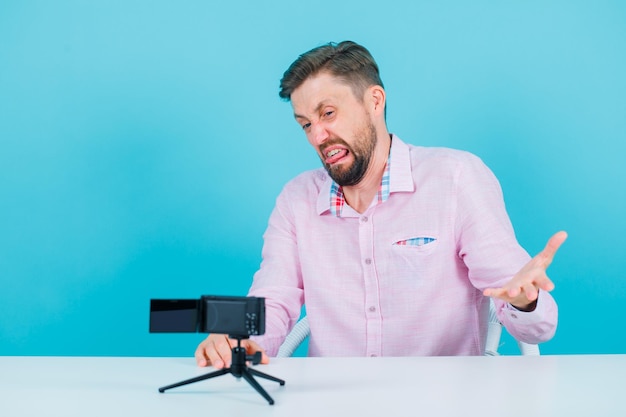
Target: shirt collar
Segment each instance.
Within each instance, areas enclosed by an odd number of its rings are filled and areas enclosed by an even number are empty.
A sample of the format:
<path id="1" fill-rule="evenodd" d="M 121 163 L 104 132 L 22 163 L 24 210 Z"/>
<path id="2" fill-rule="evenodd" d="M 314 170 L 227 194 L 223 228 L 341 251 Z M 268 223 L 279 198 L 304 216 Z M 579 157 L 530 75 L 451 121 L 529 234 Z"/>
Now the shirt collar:
<path id="1" fill-rule="evenodd" d="M 376 198 L 376 204 L 386 201 L 390 194 L 396 192 L 413 192 L 415 188 L 411 171 L 410 150 L 408 145 L 403 142 L 396 136 L 392 134 L 392 140 L 390 153 L 379 191 Z M 317 201 L 317 212 L 321 215 L 327 212 L 337 216 L 341 216 L 342 210 L 346 207 L 341 187 L 337 184 L 326 174 L 326 180 L 320 189 Z"/>

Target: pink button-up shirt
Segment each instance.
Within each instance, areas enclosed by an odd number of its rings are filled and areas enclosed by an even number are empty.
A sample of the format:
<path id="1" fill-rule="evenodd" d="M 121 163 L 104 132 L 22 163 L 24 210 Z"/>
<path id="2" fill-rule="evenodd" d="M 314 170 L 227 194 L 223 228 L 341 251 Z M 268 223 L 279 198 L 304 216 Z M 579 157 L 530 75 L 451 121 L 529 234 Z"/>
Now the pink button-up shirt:
<path id="1" fill-rule="evenodd" d="M 390 152 L 389 198 L 380 204 L 376 201 L 361 215 L 345 204 L 339 216 L 333 215 L 330 208 L 332 181 L 323 168 L 303 173 L 288 183 L 278 197 L 264 237 L 263 260 L 251 286 L 250 295 L 266 297 L 266 334 L 256 339 L 270 356 L 275 355 L 286 335 L 299 317 L 304 302 L 311 330 L 309 356 L 481 355 L 484 351 L 488 314 L 488 299 L 482 295 L 482 289 L 504 285 L 530 258 L 517 242 L 505 208 L 499 182 L 478 157 L 463 151 L 407 145 L 394 135 Z M 557 306 L 549 293 L 541 292 L 534 312 L 521 312 L 496 299 L 499 318 L 514 337 L 529 343 L 545 341 L 553 336 L 557 321 Z"/>

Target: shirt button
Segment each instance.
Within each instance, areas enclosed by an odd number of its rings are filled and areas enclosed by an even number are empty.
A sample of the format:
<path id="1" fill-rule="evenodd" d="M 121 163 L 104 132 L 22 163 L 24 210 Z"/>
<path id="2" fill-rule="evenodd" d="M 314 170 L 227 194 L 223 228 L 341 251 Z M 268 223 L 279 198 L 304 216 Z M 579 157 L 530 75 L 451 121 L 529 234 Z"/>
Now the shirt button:
<path id="1" fill-rule="evenodd" d="M 373 261 L 369 258 L 366 258 L 368 259 L 364 259 L 366 260 L 364 261 L 366 265 L 370 265 L 372 262 Z"/>
<path id="2" fill-rule="evenodd" d="M 368 222 L 368 217 L 366 216 L 362 216 L 361 218 L 361 222 L 364 223 Z"/>
<path id="3" fill-rule="evenodd" d="M 370 306 L 368 310 L 371 312 L 375 312 L 376 311 L 376 307 L 374 306 Z"/>
<path id="4" fill-rule="evenodd" d="M 510 315 L 513 319 L 517 319 L 517 315 L 514 313 L 513 313 Z"/>
<path id="5" fill-rule="evenodd" d="M 375 354 L 370 354 L 370 357 L 376 357 L 379 355 Z"/>

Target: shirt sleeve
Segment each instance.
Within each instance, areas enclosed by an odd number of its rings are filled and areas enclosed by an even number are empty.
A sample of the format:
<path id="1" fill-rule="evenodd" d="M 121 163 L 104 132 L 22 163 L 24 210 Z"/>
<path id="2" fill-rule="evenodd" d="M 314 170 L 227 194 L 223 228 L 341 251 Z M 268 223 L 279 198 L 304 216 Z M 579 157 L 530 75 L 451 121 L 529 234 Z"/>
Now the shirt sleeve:
<path id="1" fill-rule="evenodd" d="M 482 291 L 486 288 L 503 286 L 530 260 L 530 256 L 518 243 L 511 223 L 506 210 L 500 185 L 493 173 L 475 156 L 467 154 L 467 160 L 459 164 L 457 172 L 458 195 L 457 220 L 455 231 L 457 237 L 458 253 L 467 267 L 469 279 L 476 288 Z M 527 343 L 537 343 L 546 341 L 553 337 L 557 327 L 558 312 L 555 300 L 548 292 L 540 291 L 536 308 L 531 312 L 522 312 L 502 301 L 494 299 L 498 317 L 509 333 L 518 340 Z"/>
<path id="2" fill-rule="evenodd" d="M 249 296 L 265 297 L 266 315 L 265 334 L 254 338 L 265 350 L 269 356 L 275 356 L 288 333 L 300 317 L 303 300 L 303 290 L 296 232 L 293 219 L 293 213 L 289 203 L 288 191 L 286 187 L 277 199 L 276 205 L 269 219 L 268 226 L 264 234 L 264 240 L 261 265 L 254 277 Z"/>

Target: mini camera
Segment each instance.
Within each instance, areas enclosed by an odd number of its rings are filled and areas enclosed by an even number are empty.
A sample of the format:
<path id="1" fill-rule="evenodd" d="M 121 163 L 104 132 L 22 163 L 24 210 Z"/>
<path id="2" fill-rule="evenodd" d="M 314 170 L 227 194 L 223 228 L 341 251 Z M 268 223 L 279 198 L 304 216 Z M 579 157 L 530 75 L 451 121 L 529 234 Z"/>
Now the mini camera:
<path id="1" fill-rule="evenodd" d="M 205 295 L 198 299 L 151 299 L 150 304 L 150 333 L 222 333 L 242 338 L 246 338 L 253 335 L 261 335 L 265 333 L 265 298 L 255 297 L 213 296 Z"/>

